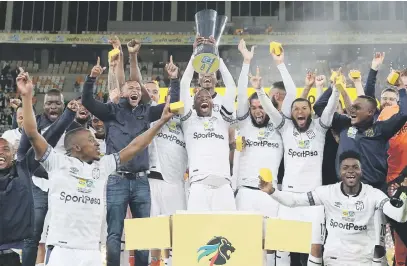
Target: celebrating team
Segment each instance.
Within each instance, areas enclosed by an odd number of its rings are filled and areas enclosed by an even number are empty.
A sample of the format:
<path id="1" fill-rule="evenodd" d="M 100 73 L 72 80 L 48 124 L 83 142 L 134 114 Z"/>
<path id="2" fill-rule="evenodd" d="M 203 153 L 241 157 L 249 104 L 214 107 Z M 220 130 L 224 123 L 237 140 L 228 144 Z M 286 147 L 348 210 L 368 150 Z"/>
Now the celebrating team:
<path id="1" fill-rule="evenodd" d="M 374 95 L 360 95 L 348 108 L 348 115 L 342 114 L 339 97 L 347 94 L 339 79 L 333 78 L 328 90 L 321 95 L 314 109 L 317 116 L 313 115 L 311 104 L 306 98 L 296 98 L 296 86 L 284 63 L 284 50 L 277 54 L 274 50 L 271 55 L 281 75 L 282 81 L 274 83 L 268 96 L 264 90 L 259 68 L 254 76 L 250 74 L 250 64 L 254 54 L 254 46 L 249 52 L 243 39 L 238 48 L 244 59 L 237 87 L 222 58 L 219 70 L 227 89 L 223 97 L 214 91 L 217 82 L 216 74 L 199 75 L 200 88 L 191 96 L 190 85 L 194 71 L 192 65 L 193 55 L 180 81 L 178 68 L 171 58 L 166 67 L 170 80 L 169 93 L 164 104 L 158 104 L 158 86 L 153 82 L 143 82 L 137 63 L 137 54 L 141 45 L 133 40 L 128 45 L 131 67 L 130 80 L 126 82 L 124 77 L 122 52 L 110 60 L 109 75 L 110 103 L 102 103 L 94 99 L 93 89 L 96 79 L 104 72 L 99 60 L 86 79 L 81 99 L 72 100 L 63 113 L 63 97 L 59 92 L 51 91 L 45 96 L 44 114 L 35 120 L 32 107 L 33 84 L 28 74 L 21 69 L 17 82 L 22 101 L 22 110 L 17 111 L 17 118 L 21 117 L 22 137 L 18 142 L 5 136 L 0 141 L 0 169 L 10 169 L 14 155 L 12 147 L 18 147 L 17 160 L 21 174 L 47 180 L 47 188 L 38 190 L 39 184 L 34 184 L 34 226 L 25 225 L 35 233 L 24 234 L 23 265 L 34 266 L 37 249 L 44 226 L 45 215 L 48 209 L 49 223 L 46 241 L 47 248 L 46 265 L 102 265 L 101 242 L 106 244 L 107 266 L 117 266 L 125 262 L 120 258 L 124 219 L 129 205 L 133 218 L 167 215 L 183 210 L 194 211 L 252 211 L 269 217 L 312 222 L 312 250 L 302 265 L 346 265 L 384 265 L 382 224 L 386 224 L 386 216 L 396 225 L 407 222 L 407 209 L 404 196 L 393 202 L 381 191 L 385 186 L 387 144 L 407 122 L 407 102 L 403 79 L 399 79 L 399 90 L 387 90 L 382 93 L 382 106 L 399 104 L 399 108 L 386 120 L 377 120 L 379 112 Z M 330 134 L 338 134 L 339 140 L 336 168 L 341 182 L 323 187 L 323 165 L 325 139 Z M 268 251 L 263 265 L 290 265 L 296 255 L 285 252 Z M 161 252 L 153 249 L 150 255 L 145 251 L 135 252 L 136 266 L 160 265 Z M 378 54 L 373 60 L 367 87 L 371 88 L 384 55 Z M 322 88 L 325 78 L 308 72 L 305 82 L 306 88 L 315 85 Z M 274 177 L 272 182 L 259 181 L 259 171 L 262 167 L 270 169 Z M 184 102 L 184 112 L 178 115 L 170 108 L 170 102 Z M 281 190 L 276 189 L 278 172 L 284 166 L 284 173 Z M 243 138 L 243 148 L 236 151 L 235 135 Z M 198 36 L 194 45 L 214 42 Z M 171 265 L 170 252 L 166 251 L 163 256 L 166 265 Z M 248 80 L 256 92 L 247 98 Z M 121 50 L 120 43 L 116 37 L 112 42 L 113 46 Z M 403 181 L 395 185 L 400 192 L 404 189 Z M 10 156 L 3 156 L 3 150 L 10 150 Z M 184 184 L 184 174 L 187 170 L 189 177 Z M 394 95 L 397 99 L 393 102 L 387 100 Z M 236 87 L 238 106 L 235 111 Z M 34 154 L 43 171 L 35 163 Z M 92 119 L 91 127 L 86 123 Z M 187 196 L 184 188 L 187 184 Z"/>

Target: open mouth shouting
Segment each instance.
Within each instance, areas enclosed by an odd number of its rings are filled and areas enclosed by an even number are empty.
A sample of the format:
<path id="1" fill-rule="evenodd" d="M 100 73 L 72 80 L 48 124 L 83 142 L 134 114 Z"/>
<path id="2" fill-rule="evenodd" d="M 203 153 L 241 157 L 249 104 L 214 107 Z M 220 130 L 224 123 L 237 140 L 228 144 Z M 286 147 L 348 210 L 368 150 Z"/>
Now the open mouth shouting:
<path id="1" fill-rule="evenodd" d="M 203 103 L 201 103 L 200 108 L 204 113 L 205 111 L 205 113 L 209 111 L 209 104 L 205 102 Z"/>
<path id="2" fill-rule="evenodd" d="M 59 116 L 59 115 L 57 111 L 50 111 L 49 113 L 49 117 L 52 121 L 56 120 Z"/>
<path id="3" fill-rule="evenodd" d="M 81 118 L 86 118 L 89 114 L 87 110 L 83 109 L 78 112 L 78 116 Z"/>
<path id="4" fill-rule="evenodd" d="M 6 157 L 2 156 L 0 156 L 0 168 L 5 168 L 7 165 L 7 161 Z"/>
<path id="5" fill-rule="evenodd" d="M 297 123 L 299 127 L 305 127 L 306 123 L 307 120 L 305 116 L 298 116 L 297 119 Z"/>
<path id="6" fill-rule="evenodd" d="M 263 122 L 264 118 L 264 116 L 262 115 L 256 115 L 255 118 L 256 123 L 260 123 L 259 124 Z"/>

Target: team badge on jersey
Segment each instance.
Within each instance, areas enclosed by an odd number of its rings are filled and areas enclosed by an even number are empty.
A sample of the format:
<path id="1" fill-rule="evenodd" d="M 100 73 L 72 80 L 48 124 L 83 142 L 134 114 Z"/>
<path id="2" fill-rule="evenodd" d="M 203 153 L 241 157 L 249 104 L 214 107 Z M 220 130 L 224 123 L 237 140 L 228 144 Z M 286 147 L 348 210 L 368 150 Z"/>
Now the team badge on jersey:
<path id="1" fill-rule="evenodd" d="M 274 129 L 273 125 L 269 125 L 266 127 L 260 128 L 258 132 L 258 139 L 261 140 L 267 138 L 271 135 L 274 130 Z"/>
<path id="2" fill-rule="evenodd" d="M 303 149 L 309 149 L 310 147 L 310 140 L 298 140 L 297 142 L 298 148 Z"/>
<path id="3" fill-rule="evenodd" d="M 224 237 L 215 237 L 210 240 L 207 244 L 199 248 L 197 252 L 198 254 L 198 262 L 203 258 L 207 258 L 209 262 L 208 266 L 219 265 L 225 265 L 230 258 L 230 256 L 234 251 L 235 253 L 235 249 L 232 245 L 229 240 Z"/>
<path id="4" fill-rule="evenodd" d="M 350 138 L 355 138 L 355 137 L 357 133 L 357 129 L 354 127 L 350 127 L 347 132 L 347 136 Z"/>
<path id="5" fill-rule="evenodd" d="M 373 137 L 374 135 L 374 133 L 373 128 L 370 128 L 365 131 L 365 136 L 368 137 Z"/>
<path id="6" fill-rule="evenodd" d="M 355 212 L 353 211 L 343 210 L 342 213 L 342 220 L 349 222 L 354 222 L 355 220 Z"/>
<path id="7" fill-rule="evenodd" d="M 77 191 L 83 193 L 90 193 L 94 187 L 94 184 L 92 180 L 85 179 L 81 178 L 78 178 Z"/>
<path id="8" fill-rule="evenodd" d="M 176 134 L 180 134 L 180 130 L 181 130 L 179 125 L 180 124 L 176 122 L 178 121 L 174 121 L 172 120 L 170 121 L 166 124 L 170 132 Z"/>
<path id="9" fill-rule="evenodd" d="M 213 111 L 218 112 L 220 111 L 220 106 L 217 104 L 213 104 Z"/>
<path id="10" fill-rule="evenodd" d="M 213 121 L 209 120 L 210 121 L 204 121 L 203 126 L 204 126 L 204 130 L 207 131 L 212 131 L 214 130 Z"/>

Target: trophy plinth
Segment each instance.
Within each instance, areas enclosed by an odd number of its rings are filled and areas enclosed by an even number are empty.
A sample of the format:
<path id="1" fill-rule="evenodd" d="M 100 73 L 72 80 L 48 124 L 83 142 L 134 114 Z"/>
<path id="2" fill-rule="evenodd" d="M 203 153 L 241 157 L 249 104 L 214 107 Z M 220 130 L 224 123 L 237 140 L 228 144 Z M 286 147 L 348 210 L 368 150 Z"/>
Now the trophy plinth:
<path id="1" fill-rule="evenodd" d="M 215 40 L 215 44 L 205 43 L 199 44 L 194 51 L 194 56 L 193 65 L 194 69 L 197 73 L 204 74 L 212 73 L 216 72 L 219 68 L 219 55 L 218 48 L 219 42 L 227 21 L 227 16 L 217 16 L 217 12 L 214 10 L 203 10 L 195 14 L 196 30 L 200 37 L 203 37 L 208 40 L 211 35 Z"/>

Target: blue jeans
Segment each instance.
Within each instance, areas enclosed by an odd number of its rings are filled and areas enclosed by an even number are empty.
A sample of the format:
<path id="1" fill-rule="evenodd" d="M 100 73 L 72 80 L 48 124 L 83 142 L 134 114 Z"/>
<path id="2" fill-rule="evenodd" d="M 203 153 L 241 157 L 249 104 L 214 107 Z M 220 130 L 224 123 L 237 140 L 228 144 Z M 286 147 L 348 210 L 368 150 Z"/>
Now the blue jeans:
<path id="1" fill-rule="evenodd" d="M 22 253 L 22 266 L 35 266 L 36 262 L 39 242 L 40 242 L 44 224 L 45 217 L 47 213 L 48 209 L 48 192 L 45 192 L 33 184 L 33 189 L 34 211 L 34 227 L 33 238 L 28 239 L 24 240 L 24 245 Z"/>
<path id="2" fill-rule="evenodd" d="M 107 227 L 108 235 L 106 244 L 107 250 L 107 266 L 120 266 L 121 241 L 128 204 L 130 207 L 133 218 L 144 218 L 150 216 L 151 199 L 149 182 L 147 177 L 142 177 L 132 180 L 127 179 L 120 176 L 110 175 L 107 184 L 107 190 L 106 194 L 107 198 Z M 148 266 L 148 260 L 149 251 L 135 251 L 135 266 Z"/>

